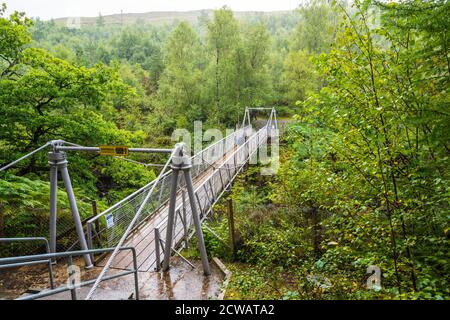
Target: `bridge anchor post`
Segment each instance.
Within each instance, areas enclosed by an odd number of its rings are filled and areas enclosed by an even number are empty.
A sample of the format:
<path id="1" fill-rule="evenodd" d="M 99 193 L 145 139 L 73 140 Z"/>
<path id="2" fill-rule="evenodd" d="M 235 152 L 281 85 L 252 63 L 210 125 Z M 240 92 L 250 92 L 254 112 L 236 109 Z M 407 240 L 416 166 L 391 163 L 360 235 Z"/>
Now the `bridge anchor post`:
<path id="1" fill-rule="evenodd" d="M 172 241 L 174 225 L 176 204 L 178 180 L 179 173 L 183 171 L 186 184 L 186 187 L 191 208 L 194 225 L 195 226 L 199 249 L 205 276 L 207 276 L 211 274 L 203 235 L 201 227 L 201 223 L 195 202 L 195 197 L 191 174 L 190 170 L 192 166 L 191 160 L 185 152 L 185 144 L 180 143 L 176 145 L 171 167 L 173 171 L 171 189 L 169 203 L 169 207 L 166 237 L 164 252 L 163 271 L 165 272 L 170 269 L 170 259 L 172 248 Z"/>
<path id="2" fill-rule="evenodd" d="M 50 250 L 52 253 L 56 253 L 56 239 L 57 207 L 57 188 L 58 170 L 61 175 L 64 183 L 70 206 L 75 227 L 78 237 L 81 249 L 82 250 L 88 250 L 87 244 L 75 197 L 70 178 L 68 170 L 68 162 L 65 152 L 53 151 L 48 153 L 50 169 L 50 222 Z M 86 254 L 84 257 L 86 265 L 86 268 L 92 268 L 93 266 L 90 255 Z"/>

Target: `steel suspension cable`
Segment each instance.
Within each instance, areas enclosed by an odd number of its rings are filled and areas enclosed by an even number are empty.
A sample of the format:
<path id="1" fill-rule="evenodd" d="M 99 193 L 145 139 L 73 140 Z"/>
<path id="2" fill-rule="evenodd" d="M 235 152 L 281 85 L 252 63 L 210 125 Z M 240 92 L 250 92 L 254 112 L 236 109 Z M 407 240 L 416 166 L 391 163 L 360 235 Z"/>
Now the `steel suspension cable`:
<path id="1" fill-rule="evenodd" d="M 51 142 L 47 142 L 47 143 L 31 152 L 20 158 L 8 164 L 1 168 L 0 167 L 0 172 L 1 172 L 7 169 L 24 160 L 30 157 L 38 152 L 51 145 Z"/>

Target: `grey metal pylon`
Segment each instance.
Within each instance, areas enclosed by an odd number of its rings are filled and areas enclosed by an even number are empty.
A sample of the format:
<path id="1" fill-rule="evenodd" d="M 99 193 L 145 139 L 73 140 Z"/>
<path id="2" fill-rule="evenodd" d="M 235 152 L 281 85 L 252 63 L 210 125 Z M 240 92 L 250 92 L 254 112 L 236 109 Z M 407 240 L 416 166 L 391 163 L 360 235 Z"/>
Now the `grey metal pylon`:
<path id="1" fill-rule="evenodd" d="M 88 248 L 81 220 L 71 182 L 67 166 L 68 162 L 64 152 L 53 151 L 49 153 L 50 175 L 50 231 L 50 249 L 54 254 L 56 251 L 56 240 L 57 204 L 57 183 L 58 171 L 60 171 L 65 187 L 69 202 L 74 223 L 81 249 L 84 250 L 88 250 Z M 85 254 L 84 257 L 87 269 L 93 266 L 91 258 L 89 254 Z"/>
<path id="2" fill-rule="evenodd" d="M 164 252 L 163 271 L 168 271 L 170 267 L 170 259 L 172 248 L 173 228 L 174 224 L 176 203 L 179 172 L 183 171 L 190 204 L 192 212 L 192 215 L 197 237 L 200 254 L 205 275 L 210 275 L 211 273 L 201 226 L 200 216 L 199 216 L 195 202 L 195 196 L 190 169 L 192 168 L 191 158 L 185 152 L 185 143 L 180 143 L 176 145 L 171 167 L 173 172 L 170 197 L 169 202 L 168 222 L 167 223 L 166 238 Z"/>

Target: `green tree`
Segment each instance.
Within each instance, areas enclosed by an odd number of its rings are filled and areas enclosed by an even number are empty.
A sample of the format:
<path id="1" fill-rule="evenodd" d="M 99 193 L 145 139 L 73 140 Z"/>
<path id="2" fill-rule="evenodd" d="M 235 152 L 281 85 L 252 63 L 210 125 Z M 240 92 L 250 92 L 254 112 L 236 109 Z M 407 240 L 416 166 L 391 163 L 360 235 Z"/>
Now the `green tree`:
<path id="1" fill-rule="evenodd" d="M 13 159 L 42 145 L 49 140 L 59 139 L 86 144 L 92 144 L 126 142 L 126 135 L 122 135 L 113 121 L 115 112 L 113 105 L 114 96 L 119 94 L 123 97 L 133 96 L 133 91 L 121 81 L 116 71 L 103 65 L 98 65 L 93 68 L 77 67 L 66 61 L 56 58 L 44 50 L 29 47 L 31 39 L 29 32 L 30 21 L 21 14 L 15 13 L 9 18 L 0 17 L 0 33 L 3 34 L 0 55 L 4 60 L 1 65 L 0 92 L 0 139 L 5 161 Z M 20 175 L 46 168 L 45 160 L 37 164 L 36 156 L 21 170 Z"/>
<path id="2" fill-rule="evenodd" d="M 294 106 L 297 101 L 302 102 L 310 95 L 318 91 L 322 85 L 321 80 L 316 73 L 311 59 L 315 56 L 328 52 L 331 48 L 335 38 L 338 18 L 336 12 L 328 1 L 318 0 L 314 0 L 303 4 L 298 10 L 300 20 L 293 35 L 290 40 L 289 47 L 289 52 L 285 59 L 283 69 L 281 90 L 283 93 L 283 104 Z"/>
<path id="3" fill-rule="evenodd" d="M 338 20 L 335 12 L 329 2 L 324 0 L 313 0 L 302 4 L 298 10 L 300 15 L 300 21 L 294 34 L 291 45 L 292 50 L 306 50 L 310 53 L 318 54 L 329 51 L 333 43 Z"/>
<path id="4" fill-rule="evenodd" d="M 341 6 L 345 19 L 337 35 L 336 44 L 328 55 L 323 55 L 319 60 L 319 65 L 328 82 L 317 99 L 311 99 L 308 104 L 316 118 L 320 115 L 321 123 L 334 130 L 338 138 L 331 143 L 336 161 L 362 185 L 360 196 L 340 203 L 336 206 L 343 216 L 350 203 L 365 203 L 357 211 L 375 212 L 374 223 L 386 227 L 389 232 L 385 234 L 389 250 L 382 246 L 377 246 L 371 256 L 371 261 L 387 259 L 391 265 L 386 264 L 385 268 L 392 270 L 389 283 L 396 286 L 399 294 L 409 297 L 415 295 L 417 291 L 425 290 L 424 295 L 440 291 L 438 282 L 431 280 L 437 276 L 443 266 L 430 261 L 441 261 L 445 255 L 442 246 L 449 241 L 445 239 L 445 212 L 449 201 L 441 196 L 448 192 L 448 150 L 447 141 L 441 140 L 440 136 L 448 136 L 443 131 L 442 121 L 449 122 L 448 114 L 444 106 L 448 96 L 449 75 L 446 60 L 448 52 L 440 47 L 436 51 L 436 40 L 442 44 L 441 30 L 427 28 L 430 17 L 429 4 L 415 2 L 413 11 L 403 4 L 388 6 L 380 25 L 375 24 L 379 12 L 371 1 L 356 1 L 354 15 Z M 433 15 L 440 20 L 446 29 L 444 14 L 448 4 L 436 2 L 433 6 Z M 355 215 L 351 222 L 352 226 L 361 224 L 364 219 L 363 215 Z M 363 234 L 356 234 L 355 243 L 363 239 Z M 433 254 L 427 253 L 429 246 L 433 246 Z M 419 41 L 428 37 L 433 40 Z"/>
<path id="5" fill-rule="evenodd" d="M 112 39 L 113 54 L 121 60 L 131 63 L 137 63 L 141 65 L 143 69 L 150 72 L 152 83 L 152 91 L 156 93 L 158 86 L 158 82 L 163 69 L 162 56 L 162 50 L 160 46 L 149 32 L 136 27 L 127 27 L 117 36 Z"/>
<path id="6" fill-rule="evenodd" d="M 199 115 L 195 113 L 200 103 L 202 87 L 202 73 L 200 68 L 201 60 L 201 49 L 199 39 L 187 22 L 181 22 L 172 33 L 168 40 L 165 58 L 165 67 L 160 81 L 158 93 L 161 105 L 162 112 L 171 117 L 182 116 L 190 122 L 201 119 L 196 119 Z"/>
<path id="7" fill-rule="evenodd" d="M 209 22 L 207 39 L 212 58 L 209 68 L 210 79 L 214 79 L 210 83 L 209 95 L 214 104 L 214 108 L 210 114 L 213 121 L 218 122 L 222 117 L 230 116 L 235 119 L 237 99 L 237 87 L 236 60 L 235 58 L 236 50 L 239 46 L 241 39 L 239 26 L 230 9 L 226 8 L 215 11 L 213 20 Z M 230 112 L 223 112 L 226 110 Z"/>
<path id="8" fill-rule="evenodd" d="M 286 58 L 282 77 L 282 81 L 284 89 L 284 97 L 290 106 L 294 106 L 296 102 L 305 100 L 319 89 L 319 81 L 318 76 L 315 70 L 315 67 L 312 61 L 312 58 L 304 49 L 296 52 L 290 52 Z"/>
<path id="9" fill-rule="evenodd" d="M 7 19 L 3 17 L 6 10 L 6 4 L 3 3 L 0 9 L 0 79 L 4 79 L 8 77 L 13 77 L 17 76 L 17 72 L 15 69 L 21 58 L 26 45 L 31 41 L 31 36 L 26 30 L 32 25 L 32 21 L 26 17 L 24 13 L 15 12 Z"/>
<path id="10" fill-rule="evenodd" d="M 243 33 L 243 39 L 239 49 L 236 53 L 236 70 L 238 85 L 238 102 L 244 106 L 262 106 L 270 101 L 272 97 L 272 86 L 270 82 L 270 77 L 268 64 L 271 45 L 271 40 L 265 24 L 261 23 L 255 23 L 247 27 Z"/>

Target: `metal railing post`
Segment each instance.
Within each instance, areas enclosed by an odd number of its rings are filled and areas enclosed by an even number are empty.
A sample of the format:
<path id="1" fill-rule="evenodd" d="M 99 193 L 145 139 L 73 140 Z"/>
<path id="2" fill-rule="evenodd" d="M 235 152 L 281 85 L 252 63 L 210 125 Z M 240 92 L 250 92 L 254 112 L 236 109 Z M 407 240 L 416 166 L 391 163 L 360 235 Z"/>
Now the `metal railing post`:
<path id="1" fill-rule="evenodd" d="M 92 224 L 88 221 L 86 224 L 87 242 L 88 249 L 93 249 L 93 237 Z M 92 253 L 90 254 L 91 260 L 93 265 L 95 265 L 94 256 Z"/>
<path id="2" fill-rule="evenodd" d="M 160 248 L 160 235 L 159 228 L 155 228 L 154 230 L 155 246 L 156 264 L 155 270 L 159 272 L 161 269 L 161 264 L 160 253 L 161 255 Z"/>
<path id="3" fill-rule="evenodd" d="M 53 271 L 52 267 L 52 263 L 51 259 L 49 259 L 48 264 L 48 269 L 50 285 L 50 288 L 53 289 L 55 288 L 54 279 Z"/>
<path id="4" fill-rule="evenodd" d="M 138 276 L 138 272 L 137 257 L 135 249 L 134 248 L 131 250 L 133 258 L 134 277 L 135 295 L 135 300 L 139 300 L 139 293 Z"/>
<path id="5" fill-rule="evenodd" d="M 53 269 L 52 265 L 53 263 L 52 259 L 49 259 L 48 262 L 48 268 L 50 285 L 51 289 L 54 289 L 55 286 L 54 281 Z M 44 238 L 42 238 L 45 243 L 47 253 L 52 253 L 51 250 L 48 240 Z M 55 262 L 56 264 L 56 259 Z"/>
<path id="6" fill-rule="evenodd" d="M 77 300 L 77 295 L 75 283 L 75 279 L 74 278 L 75 272 L 73 268 L 73 262 L 72 257 L 70 254 L 67 258 L 67 263 L 69 272 L 69 276 L 71 296 L 72 300 Z"/>

